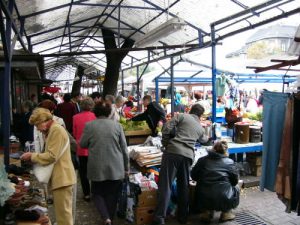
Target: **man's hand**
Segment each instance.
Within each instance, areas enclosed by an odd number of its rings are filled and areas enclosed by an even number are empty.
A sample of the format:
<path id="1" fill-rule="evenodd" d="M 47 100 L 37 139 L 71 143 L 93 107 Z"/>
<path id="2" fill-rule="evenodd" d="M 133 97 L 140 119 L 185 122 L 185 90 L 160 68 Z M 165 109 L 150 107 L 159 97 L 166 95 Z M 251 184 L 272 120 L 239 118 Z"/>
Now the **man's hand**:
<path id="1" fill-rule="evenodd" d="M 24 153 L 21 157 L 21 160 L 28 161 L 32 160 L 31 159 L 32 153 L 30 152 L 26 152 L 28 153 Z"/>

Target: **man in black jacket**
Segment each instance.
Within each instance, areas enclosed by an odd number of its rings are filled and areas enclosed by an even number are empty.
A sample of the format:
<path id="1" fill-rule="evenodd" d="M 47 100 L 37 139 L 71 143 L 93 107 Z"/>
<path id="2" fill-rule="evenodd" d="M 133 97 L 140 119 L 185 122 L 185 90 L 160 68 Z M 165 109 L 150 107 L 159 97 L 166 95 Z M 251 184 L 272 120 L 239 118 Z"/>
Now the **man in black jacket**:
<path id="1" fill-rule="evenodd" d="M 156 102 L 152 102 L 152 99 L 150 95 L 147 95 L 143 97 L 143 104 L 145 108 L 148 108 L 143 113 L 136 116 L 131 119 L 133 121 L 146 121 L 148 125 L 152 132 L 152 136 L 154 137 L 158 135 L 157 134 L 156 128 L 158 124 L 158 123 L 161 119 L 164 123 L 166 121 L 165 116 L 165 112 L 163 108 Z"/>

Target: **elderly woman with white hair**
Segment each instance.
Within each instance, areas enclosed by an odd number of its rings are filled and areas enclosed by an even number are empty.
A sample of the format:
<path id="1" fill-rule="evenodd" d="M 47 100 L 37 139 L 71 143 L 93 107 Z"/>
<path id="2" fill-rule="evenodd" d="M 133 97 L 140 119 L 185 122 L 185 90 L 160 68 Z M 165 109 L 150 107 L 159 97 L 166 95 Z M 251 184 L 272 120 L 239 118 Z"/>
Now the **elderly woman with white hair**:
<path id="1" fill-rule="evenodd" d="M 32 114 L 29 120 L 29 123 L 37 127 L 38 130 L 44 133 L 45 137 L 45 151 L 42 153 L 34 153 L 28 152 L 23 154 L 21 158 L 23 160 L 46 166 L 54 163 L 53 171 L 52 172 L 49 185 L 52 190 L 53 196 L 56 219 L 57 225 L 73 225 L 72 208 L 72 189 L 76 181 L 75 173 L 71 158 L 69 137 L 65 129 L 59 124 L 53 120 L 53 116 L 49 110 L 42 108 L 37 108 Z"/>
<path id="2" fill-rule="evenodd" d="M 111 114 L 109 115 L 109 119 L 116 120 L 114 121 L 119 121 L 120 119 L 123 115 L 123 110 L 124 100 L 123 96 L 120 95 L 115 98 L 114 96 L 110 95 L 106 95 L 105 100 L 106 104 L 110 105 L 111 107 Z"/>

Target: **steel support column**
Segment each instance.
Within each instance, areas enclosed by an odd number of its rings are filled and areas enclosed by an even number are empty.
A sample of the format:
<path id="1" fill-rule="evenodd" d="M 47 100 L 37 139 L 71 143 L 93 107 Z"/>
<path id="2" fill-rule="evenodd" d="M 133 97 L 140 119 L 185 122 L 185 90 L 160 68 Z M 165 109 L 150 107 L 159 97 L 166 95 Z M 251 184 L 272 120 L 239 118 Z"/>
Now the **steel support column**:
<path id="1" fill-rule="evenodd" d="M 121 73 L 121 77 L 122 91 L 122 96 L 126 95 L 125 94 L 124 87 L 124 72 L 122 69 Z"/>
<path id="2" fill-rule="evenodd" d="M 155 92 L 156 102 L 159 102 L 159 83 L 158 78 L 155 78 Z"/>
<path id="3" fill-rule="evenodd" d="M 1 118 L 3 133 L 4 158 L 4 162 L 7 167 L 9 164 L 9 155 L 10 143 L 9 139 L 10 135 L 11 109 L 10 101 L 11 97 L 10 95 L 11 81 L 11 61 L 12 55 L 11 42 L 12 26 L 12 22 L 11 17 L 6 17 L 5 29 L 1 29 L 1 37 L 6 37 L 2 42 L 4 49 L 8 49 L 7 50 L 6 54 L 8 54 L 5 58 L 5 65 L 4 69 L 1 74 L 3 83 L 1 98 L 2 96 L 1 104 L 2 102 L 1 111 Z M 8 5 L 8 9 L 11 13 L 13 9 L 14 0 L 9 0 Z M 3 5 L 1 5 L 1 9 L 0 12 L 2 16 Z"/>
<path id="4" fill-rule="evenodd" d="M 137 79 L 137 92 L 136 90 L 137 96 L 137 103 L 138 111 L 140 111 L 140 89 L 139 91 L 140 85 L 139 70 L 140 67 L 138 65 L 136 69 L 137 69 L 136 75 Z"/>
<path id="5" fill-rule="evenodd" d="M 174 115 L 174 102 L 175 104 L 174 99 L 174 59 L 172 56 L 170 59 L 170 70 L 171 86 L 171 114 L 173 118 Z"/>
<path id="6" fill-rule="evenodd" d="M 217 99 L 216 92 L 216 85 L 215 87 L 216 81 L 216 76 L 217 72 L 216 67 L 216 46 L 215 33 L 215 29 L 214 25 L 211 25 L 211 36 L 212 46 L 211 44 L 212 50 L 212 98 L 213 96 L 212 103 L 212 122 L 215 122 L 216 120 L 216 103 Z"/>

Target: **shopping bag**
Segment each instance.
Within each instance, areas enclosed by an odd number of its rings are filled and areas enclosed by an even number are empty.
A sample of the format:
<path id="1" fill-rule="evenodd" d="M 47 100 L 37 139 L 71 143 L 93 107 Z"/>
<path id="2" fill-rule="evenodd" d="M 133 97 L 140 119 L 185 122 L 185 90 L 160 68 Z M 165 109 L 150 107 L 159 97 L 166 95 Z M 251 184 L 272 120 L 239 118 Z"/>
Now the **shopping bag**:
<path id="1" fill-rule="evenodd" d="M 123 220 L 126 216 L 127 202 L 127 187 L 129 182 L 128 179 L 124 179 L 123 183 L 122 184 L 122 189 L 119 197 L 117 210 L 117 214 L 119 218 L 123 218 Z"/>
<path id="2" fill-rule="evenodd" d="M 48 184 L 52 174 L 55 163 L 57 162 L 66 150 L 70 142 L 69 143 L 69 138 L 66 144 L 61 152 L 59 156 L 55 162 L 48 165 L 44 165 L 36 164 L 33 166 L 33 172 L 39 182 L 44 184 Z M 42 152 L 41 154 L 43 154 Z"/>

